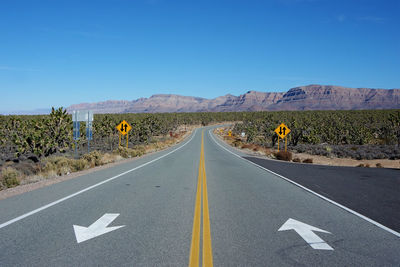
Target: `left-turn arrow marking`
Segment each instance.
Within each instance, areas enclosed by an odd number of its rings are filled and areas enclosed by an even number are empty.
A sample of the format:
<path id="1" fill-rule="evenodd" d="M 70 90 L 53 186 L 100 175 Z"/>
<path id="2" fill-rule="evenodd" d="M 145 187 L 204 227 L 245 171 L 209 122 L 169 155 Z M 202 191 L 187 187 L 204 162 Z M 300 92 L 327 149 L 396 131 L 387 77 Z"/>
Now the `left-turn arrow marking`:
<path id="1" fill-rule="evenodd" d="M 77 225 L 73 225 L 74 230 L 77 242 L 78 243 L 80 243 L 93 238 L 104 234 L 118 229 L 125 226 L 125 225 L 120 226 L 108 227 L 107 226 L 120 215 L 118 214 L 108 214 L 106 213 L 100 218 L 88 227 L 79 226 Z"/>

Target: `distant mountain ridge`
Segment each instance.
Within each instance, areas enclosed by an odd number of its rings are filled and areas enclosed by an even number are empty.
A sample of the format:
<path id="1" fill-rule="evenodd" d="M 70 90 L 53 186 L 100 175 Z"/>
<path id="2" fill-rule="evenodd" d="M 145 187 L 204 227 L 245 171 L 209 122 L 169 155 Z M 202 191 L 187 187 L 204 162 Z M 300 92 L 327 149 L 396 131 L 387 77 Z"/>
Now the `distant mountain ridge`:
<path id="1" fill-rule="evenodd" d="M 141 98 L 132 101 L 122 100 L 109 100 L 104 102 L 75 104 L 67 108 L 68 112 L 75 110 L 92 110 L 96 113 L 146 113 L 169 112 L 198 112 L 247 111 L 290 110 L 348 110 L 371 109 L 400 109 L 400 89 L 381 89 L 359 88 L 350 88 L 338 86 L 324 85 L 309 85 L 292 88 L 285 93 L 281 92 L 264 92 L 250 91 L 239 96 L 234 96 L 229 94 L 212 99 L 208 99 L 199 97 L 185 96 L 170 94 L 157 94 L 147 98 Z"/>

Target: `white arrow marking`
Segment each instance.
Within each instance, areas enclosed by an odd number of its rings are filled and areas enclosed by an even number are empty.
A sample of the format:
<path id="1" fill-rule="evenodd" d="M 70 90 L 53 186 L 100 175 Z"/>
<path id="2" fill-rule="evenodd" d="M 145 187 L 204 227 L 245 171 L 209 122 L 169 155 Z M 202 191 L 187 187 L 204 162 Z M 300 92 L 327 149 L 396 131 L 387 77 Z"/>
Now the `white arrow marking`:
<path id="1" fill-rule="evenodd" d="M 76 225 L 73 225 L 74 230 L 77 242 L 78 243 L 80 243 L 90 239 L 101 235 L 115 230 L 119 228 L 126 226 L 124 225 L 120 226 L 108 227 L 107 226 L 120 215 L 118 214 L 108 214 L 106 213 L 100 218 L 95 222 L 88 227 L 84 227 Z"/>
<path id="2" fill-rule="evenodd" d="M 325 250 L 335 250 L 330 246 L 323 240 L 317 235 L 312 231 L 314 231 L 332 234 L 329 232 L 310 225 L 301 222 L 290 218 L 279 228 L 279 230 L 277 231 L 294 230 L 314 249 Z"/>

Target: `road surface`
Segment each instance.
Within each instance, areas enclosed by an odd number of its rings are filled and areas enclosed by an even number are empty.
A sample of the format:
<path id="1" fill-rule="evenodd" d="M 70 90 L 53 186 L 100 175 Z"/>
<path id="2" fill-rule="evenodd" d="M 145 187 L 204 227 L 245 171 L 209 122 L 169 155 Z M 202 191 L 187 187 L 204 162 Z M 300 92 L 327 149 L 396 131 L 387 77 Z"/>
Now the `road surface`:
<path id="1" fill-rule="evenodd" d="M 210 128 L 201 128 L 181 144 L 164 151 L 146 156 L 128 163 L 109 168 L 0 201 L 0 266 L 197 266 L 203 263 L 210 266 L 400 266 L 400 236 L 344 209 L 242 158 L 240 154 L 211 135 Z"/>

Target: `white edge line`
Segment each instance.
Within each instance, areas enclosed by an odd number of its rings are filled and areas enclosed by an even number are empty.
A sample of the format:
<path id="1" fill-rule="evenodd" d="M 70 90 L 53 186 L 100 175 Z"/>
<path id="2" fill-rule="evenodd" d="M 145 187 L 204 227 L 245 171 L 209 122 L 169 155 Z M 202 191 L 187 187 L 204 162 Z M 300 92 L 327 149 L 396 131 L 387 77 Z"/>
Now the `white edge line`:
<path id="1" fill-rule="evenodd" d="M 19 216 L 15 218 L 0 224 L 0 229 L 23 219 L 55 205 L 71 198 L 104 184 L 120 177 L 131 172 L 150 164 L 171 154 L 175 152 L 191 142 L 191 141 L 194 137 L 197 131 L 197 128 L 193 133 L 191 138 L 185 143 L 177 148 L 161 156 L 134 168 L 124 172 L 100 182 L 67 196 L 50 203 L 41 207 Z"/>
<path id="2" fill-rule="evenodd" d="M 336 202 L 305 187 L 279 174 L 272 171 L 253 162 L 240 156 L 233 152 L 229 150 L 220 144 L 214 139 L 213 135 L 209 129 L 209 134 L 210 136 L 216 144 L 228 152 L 239 158 L 248 162 L 258 167 L 279 177 L 313 194 L 322 199 L 327 201 L 332 204 L 337 206 L 363 219 L 394 235 L 398 237 L 400 237 L 400 233 L 393 230 L 367 217 L 351 209 Z"/>

